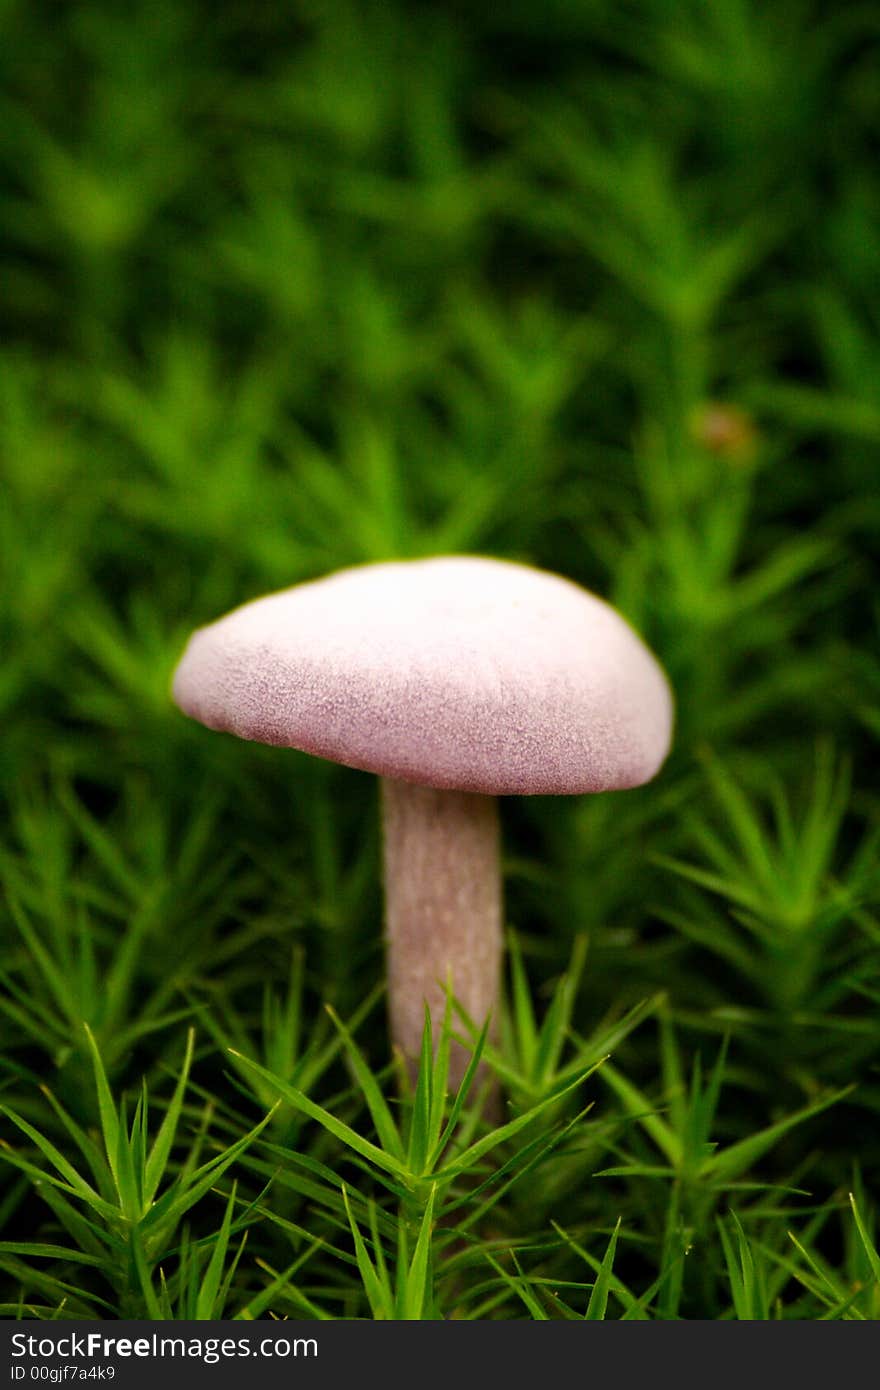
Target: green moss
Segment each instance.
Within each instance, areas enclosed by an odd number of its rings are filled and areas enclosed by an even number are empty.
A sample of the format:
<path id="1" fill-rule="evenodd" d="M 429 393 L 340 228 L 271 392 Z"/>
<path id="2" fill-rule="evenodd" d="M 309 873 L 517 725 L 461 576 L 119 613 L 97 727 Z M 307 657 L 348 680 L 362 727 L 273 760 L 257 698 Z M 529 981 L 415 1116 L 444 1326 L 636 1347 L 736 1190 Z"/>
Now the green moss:
<path id="1" fill-rule="evenodd" d="M 0 1092 L 6 1148 L 0 1151 L 0 1311 L 83 1316 L 826 1318 L 880 1317 L 876 1216 L 880 1182 L 880 922 L 877 609 L 880 271 L 875 136 L 880 100 L 874 21 L 867 8 L 735 0 L 407 6 L 394 0 L 283 7 L 95 1 L 48 10 L 10 0 L 0 6 L 0 479 L 0 782 Z M 383 1015 L 374 786 L 361 774 L 207 733 L 171 708 L 167 681 L 189 630 L 254 595 L 363 560 L 475 550 L 553 568 L 613 599 L 635 622 L 670 671 L 679 703 L 675 753 L 656 783 L 629 794 L 504 802 L 512 973 L 503 1041 L 486 1052 L 509 1097 L 504 1132 L 486 1136 L 472 1106 L 443 1104 L 439 1071 L 401 1100 Z"/>

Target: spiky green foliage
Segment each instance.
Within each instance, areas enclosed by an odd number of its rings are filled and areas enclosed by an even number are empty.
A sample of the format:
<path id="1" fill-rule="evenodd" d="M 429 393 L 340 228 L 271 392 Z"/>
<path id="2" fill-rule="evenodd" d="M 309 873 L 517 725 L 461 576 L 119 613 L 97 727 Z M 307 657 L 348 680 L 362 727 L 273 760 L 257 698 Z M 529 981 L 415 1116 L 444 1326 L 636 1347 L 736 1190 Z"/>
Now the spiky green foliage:
<path id="1" fill-rule="evenodd" d="M 83 1318 L 877 1318 L 880 1314 L 880 873 L 878 869 L 880 308 L 877 23 L 871 8 L 795 0 L 563 0 L 413 7 L 393 0 L 257 6 L 95 1 L 48 7 L 0 3 L 0 644 L 0 892 L 0 1315 Z M 389 1053 L 384 1012 L 376 808 L 371 778 L 292 753 L 240 743 L 188 723 L 170 707 L 168 679 L 189 630 L 252 596 L 360 561 L 466 550 L 527 560 L 567 575 L 615 601 L 659 653 L 677 690 L 676 748 L 655 784 L 624 794 L 503 804 L 510 953 L 505 1017 L 489 1040 L 453 1007 L 431 1025 L 415 1087 Z M 445 1085 L 450 1033 L 472 1040 L 480 1060 L 455 1095 Z"/>

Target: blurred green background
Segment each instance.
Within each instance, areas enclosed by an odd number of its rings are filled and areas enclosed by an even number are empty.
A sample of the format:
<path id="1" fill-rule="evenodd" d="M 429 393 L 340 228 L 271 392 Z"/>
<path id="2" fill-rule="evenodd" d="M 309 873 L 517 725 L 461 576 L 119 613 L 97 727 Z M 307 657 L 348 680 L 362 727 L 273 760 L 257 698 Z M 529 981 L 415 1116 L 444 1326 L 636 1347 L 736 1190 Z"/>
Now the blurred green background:
<path id="1" fill-rule="evenodd" d="M 524 1252 L 500 1274 L 480 1246 L 436 1304 L 447 1316 L 524 1316 L 568 1316 L 546 1291 L 594 1278 L 553 1222 L 599 1255 L 620 1216 L 616 1270 L 648 1316 L 736 1316 L 734 1271 L 752 1261 L 753 1316 L 880 1316 L 870 1233 L 880 1176 L 878 837 L 880 430 L 880 14 L 876 6 L 785 0 L 561 0 L 464 3 L 23 3 L 1 0 L 0 125 L 0 595 L 4 898 L 1 1098 L 66 1154 L 74 1140 L 39 1083 L 88 1131 L 98 1118 L 83 1021 L 93 1029 L 116 1095 L 148 1078 L 167 1103 L 188 1019 L 197 1025 L 191 1131 L 207 1106 L 229 1142 L 263 1114 L 243 1072 L 230 1082 L 228 1042 L 290 1080 L 330 1001 L 347 1018 L 382 979 L 374 781 L 365 775 L 211 734 L 183 719 L 169 704 L 168 678 L 190 629 L 259 594 L 365 560 L 465 551 L 523 560 L 563 573 L 617 603 L 663 660 L 677 693 L 675 754 L 652 787 L 616 796 L 504 802 L 508 910 L 539 1019 L 560 979 L 572 981 L 571 1054 L 650 1000 L 587 1089 L 595 1110 L 494 1211 L 491 1239 Z M 370 1316 L 330 1178 L 347 1160 L 308 1130 L 295 1143 L 325 1166 L 323 1198 L 291 1181 L 253 1234 L 226 1303 L 228 1316 L 300 1247 L 282 1221 L 325 1234 L 306 1308 L 285 1285 L 271 1307 L 299 1315 Z M 1 1189 L 7 1300 L 103 1317 L 153 1307 L 119 1277 L 20 1245 L 89 1246 L 17 1164 Z M 834 1095 L 837 1101 L 708 1180 L 705 1145 L 733 1146 Z M 372 1133 L 338 1056 L 313 1078 L 317 1095 Z M 381 1001 L 360 1023 L 360 1044 L 377 1070 L 388 1061 Z M 212 1190 L 187 1215 L 204 1234 L 218 1227 L 223 1205 Z M 181 1260 L 179 1231 L 147 1255 L 172 1280 Z M 522 1107 L 549 1085 L 512 1054 Z M 287 981 L 293 944 L 303 967 L 296 1038 Z M 11 1127 L 15 1150 L 46 1166 L 31 1138 Z M 244 1193 L 265 1181 L 256 1159 L 238 1175 Z M 582 975 L 565 975 L 578 940 L 588 943 Z M 715 1093 L 705 1080 L 728 1039 Z"/>

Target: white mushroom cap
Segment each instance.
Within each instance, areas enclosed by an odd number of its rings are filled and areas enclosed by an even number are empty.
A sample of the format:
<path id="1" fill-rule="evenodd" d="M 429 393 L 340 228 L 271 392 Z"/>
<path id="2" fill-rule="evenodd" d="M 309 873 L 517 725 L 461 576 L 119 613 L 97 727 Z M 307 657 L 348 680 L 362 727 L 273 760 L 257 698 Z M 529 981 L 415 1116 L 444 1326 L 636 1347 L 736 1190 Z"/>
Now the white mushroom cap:
<path id="1" fill-rule="evenodd" d="M 673 704 L 668 683 L 653 655 L 615 609 L 572 582 L 532 567 L 480 557 L 444 557 L 359 566 L 253 601 L 193 635 L 176 671 L 172 693 L 181 710 L 209 727 L 268 744 L 288 746 L 392 778 L 434 787 L 494 794 L 569 794 L 632 787 L 652 778 L 669 750 Z"/>

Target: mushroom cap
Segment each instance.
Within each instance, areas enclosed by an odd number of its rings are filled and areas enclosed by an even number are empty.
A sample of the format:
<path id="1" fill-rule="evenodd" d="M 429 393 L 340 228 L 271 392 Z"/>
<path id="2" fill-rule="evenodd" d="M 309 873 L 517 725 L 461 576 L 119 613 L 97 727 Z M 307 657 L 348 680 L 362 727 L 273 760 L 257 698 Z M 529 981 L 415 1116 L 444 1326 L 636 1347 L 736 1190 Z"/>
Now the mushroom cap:
<path id="1" fill-rule="evenodd" d="M 209 727 L 263 743 L 292 747 L 380 775 L 427 786 L 492 794 L 569 794 L 632 787 L 652 778 L 669 750 L 673 703 L 665 674 L 640 638 L 614 608 L 570 581 L 532 567 L 481 557 L 458 556 L 364 565 L 252 601 L 192 635 L 174 676 L 173 695 L 181 710 Z"/>

